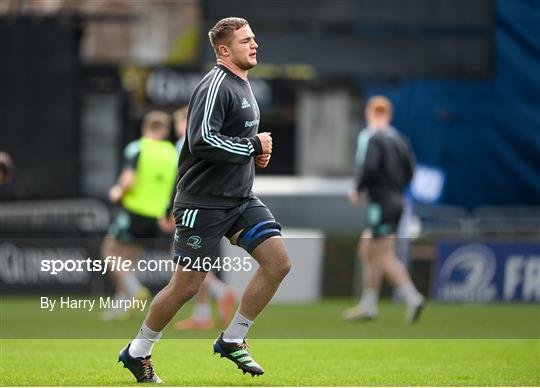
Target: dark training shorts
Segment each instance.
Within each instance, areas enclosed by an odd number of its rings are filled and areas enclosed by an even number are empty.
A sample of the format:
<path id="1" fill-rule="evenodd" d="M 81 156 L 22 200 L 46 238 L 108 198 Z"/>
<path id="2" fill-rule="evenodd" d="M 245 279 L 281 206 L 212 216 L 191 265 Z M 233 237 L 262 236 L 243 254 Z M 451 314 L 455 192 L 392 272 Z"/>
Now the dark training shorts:
<path id="1" fill-rule="evenodd" d="M 231 238 L 240 230 L 251 231 L 246 237 L 258 237 L 250 244 L 245 246 L 240 243 L 236 243 L 251 254 L 256 247 L 266 239 L 279 233 L 279 227 L 270 211 L 258 198 L 254 197 L 247 200 L 240 205 L 229 209 L 212 209 L 189 207 L 175 205 L 173 212 L 176 225 L 176 230 L 174 238 L 174 250 L 175 260 L 184 267 L 203 272 L 208 272 L 192 264 L 198 259 L 212 262 L 216 260 L 219 254 L 219 244 L 223 237 Z"/>
<path id="2" fill-rule="evenodd" d="M 370 201 L 367 210 L 367 216 L 368 226 L 372 233 L 372 238 L 378 238 L 398 233 L 397 232 L 403 209 L 402 197 L 395 197 L 382 200 L 374 201 Z"/>
<path id="3" fill-rule="evenodd" d="M 122 209 L 109 229 L 109 234 L 113 236 L 115 239 L 125 243 L 135 243 L 137 239 L 154 238 L 159 235 L 159 228 L 156 218 L 142 216 L 131 212 L 126 209 Z"/>

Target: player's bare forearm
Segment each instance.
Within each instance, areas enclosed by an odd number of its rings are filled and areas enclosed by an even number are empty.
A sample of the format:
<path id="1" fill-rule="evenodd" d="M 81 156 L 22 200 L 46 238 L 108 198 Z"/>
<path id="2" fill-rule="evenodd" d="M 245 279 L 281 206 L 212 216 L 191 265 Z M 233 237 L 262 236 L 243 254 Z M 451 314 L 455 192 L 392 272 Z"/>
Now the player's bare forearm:
<path id="1" fill-rule="evenodd" d="M 110 202 L 115 203 L 119 202 L 124 194 L 134 185 L 136 178 L 136 174 L 134 170 L 129 168 L 124 169 L 119 178 L 117 183 L 113 186 L 111 188 L 108 195 Z"/>

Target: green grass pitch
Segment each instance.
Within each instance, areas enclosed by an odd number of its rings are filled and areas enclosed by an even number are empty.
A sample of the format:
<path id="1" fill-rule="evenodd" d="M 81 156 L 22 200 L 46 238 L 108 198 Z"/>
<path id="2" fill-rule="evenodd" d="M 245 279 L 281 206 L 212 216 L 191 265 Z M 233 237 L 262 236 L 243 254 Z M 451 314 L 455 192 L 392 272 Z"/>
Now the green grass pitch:
<path id="1" fill-rule="evenodd" d="M 163 340 L 156 345 L 153 356 L 157 372 L 167 385 L 194 386 L 491 386 L 540 386 L 540 341 L 538 337 L 540 314 L 536 305 L 505 305 L 469 306 L 430 304 L 418 325 L 408 327 L 402 323 L 402 307 L 392 303 L 383 303 L 378 321 L 362 323 L 347 323 L 340 320 L 339 313 L 351 301 L 331 300 L 307 306 L 269 306 L 251 331 L 250 349 L 254 357 L 266 370 L 265 376 L 253 378 L 240 372 L 232 362 L 212 355 L 212 342 L 218 330 L 202 333 L 183 333 L 168 329 Z M 59 313 L 44 313 L 35 308 L 36 298 L 2 298 L 0 360 L 0 386 L 123 386 L 136 384 L 128 370 L 116 363 L 118 352 L 139 325 L 144 315 L 135 316 L 132 321 L 103 324 L 97 320 L 97 312 L 72 311 Z"/>

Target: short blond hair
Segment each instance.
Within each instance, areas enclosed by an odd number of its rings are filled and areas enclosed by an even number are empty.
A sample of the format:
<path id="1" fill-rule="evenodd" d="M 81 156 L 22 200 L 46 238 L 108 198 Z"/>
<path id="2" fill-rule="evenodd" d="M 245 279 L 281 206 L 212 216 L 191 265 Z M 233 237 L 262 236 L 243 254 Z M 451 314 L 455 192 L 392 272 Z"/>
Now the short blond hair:
<path id="1" fill-rule="evenodd" d="M 157 131 L 163 129 L 170 129 L 171 120 L 170 116 L 166 113 L 162 111 L 154 110 L 156 111 L 151 111 L 146 114 L 143 121 L 143 132 L 148 130 L 149 131 Z"/>
<path id="2" fill-rule="evenodd" d="M 235 31 L 250 24 L 245 19 L 237 17 L 227 17 L 219 21 L 212 27 L 208 33 L 209 39 L 212 46 L 214 50 L 216 57 L 219 55 L 219 45 L 226 45 L 230 44 L 233 35 Z"/>
<path id="3" fill-rule="evenodd" d="M 379 96 L 374 96 L 369 99 L 366 105 L 366 113 L 372 113 L 376 116 L 383 117 L 391 117 L 393 113 L 393 106 L 391 102 L 388 98 L 384 96 L 378 95 Z"/>

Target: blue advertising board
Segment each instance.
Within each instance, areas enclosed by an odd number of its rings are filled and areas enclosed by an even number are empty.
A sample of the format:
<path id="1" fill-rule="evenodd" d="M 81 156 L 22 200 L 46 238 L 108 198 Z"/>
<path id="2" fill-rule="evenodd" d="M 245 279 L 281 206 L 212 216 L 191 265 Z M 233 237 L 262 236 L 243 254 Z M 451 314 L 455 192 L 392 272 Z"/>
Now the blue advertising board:
<path id="1" fill-rule="evenodd" d="M 437 299 L 441 301 L 465 301 L 472 302 L 511 301 L 540 302 L 540 242 L 489 243 L 477 242 L 441 242 L 438 246 L 438 255 L 436 269 L 435 294 Z"/>
<path id="2" fill-rule="evenodd" d="M 415 202 L 429 204 L 437 204 L 441 202 L 442 195 L 446 179 L 446 175 L 442 169 L 432 166 L 417 163 L 415 169 L 411 184 L 408 186 L 406 194 L 410 198 Z"/>

